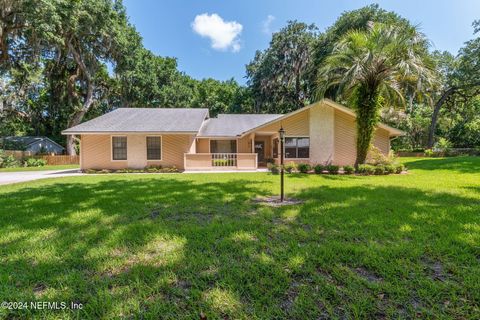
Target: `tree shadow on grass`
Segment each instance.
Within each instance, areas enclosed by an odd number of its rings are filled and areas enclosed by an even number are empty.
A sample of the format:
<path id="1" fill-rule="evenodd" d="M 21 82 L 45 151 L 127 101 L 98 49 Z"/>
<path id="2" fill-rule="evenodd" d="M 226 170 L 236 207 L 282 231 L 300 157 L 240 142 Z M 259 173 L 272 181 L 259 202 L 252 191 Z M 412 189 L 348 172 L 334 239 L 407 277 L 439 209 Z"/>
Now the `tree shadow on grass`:
<path id="1" fill-rule="evenodd" d="M 289 318 L 411 316 L 432 314 L 469 316 L 479 298 L 476 285 L 464 280 L 479 278 L 477 264 L 478 249 L 468 236 L 473 232 L 464 226 L 478 223 L 479 198 L 427 192 L 411 188 L 361 186 L 332 188 L 323 186 L 307 188 L 294 196 L 306 200 L 304 205 L 273 209 L 254 204 L 250 200 L 257 195 L 269 195 L 271 186 L 263 182 L 240 179 L 202 183 L 194 180 L 170 178 L 129 180 L 120 178 L 92 183 L 57 183 L 21 189 L 0 200 L 1 215 L 0 231 L 12 235 L 2 242 L 0 252 L 2 256 L 0 296 L 6 300 L 79 301 L 86 306 L 79 314 L 82 318 L 139 316 L 162 318 L 198 318 L 202 312 L 210 318 L 227 317 Z M 438 283 L 429 278 L 422 261 L 425 256 L 462 271 L 449 276 L 448 283 Z M 451 310 L 444 310 L 439 296 L 453 300 Z M 459 296 L 468 298 L 462 307 L 456 305 Z M 9 315 L 39 315 L 28 310 Z M 53 311 L 40 311 L 45 316 L 59 315 Z M 379 303 L 378 294 L 386 296 Z"/>

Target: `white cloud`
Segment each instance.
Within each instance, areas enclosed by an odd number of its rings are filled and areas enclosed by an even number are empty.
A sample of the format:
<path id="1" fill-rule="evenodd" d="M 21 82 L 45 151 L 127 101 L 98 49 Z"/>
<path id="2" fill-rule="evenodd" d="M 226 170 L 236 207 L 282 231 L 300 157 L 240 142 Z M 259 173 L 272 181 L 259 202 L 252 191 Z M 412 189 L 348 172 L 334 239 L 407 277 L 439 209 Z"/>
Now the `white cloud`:
<path id="1" fill-rule="evenodd" d="M 266 19 L 262 22 L 262 32 L 266 34 L 270 34 L 272 33 L 271 26 L 272 23 L 275 19 L 276 18 L 272 15 L 268 15 Z"/>
<path id="2" fill-rule="evenodd" d="M 218 14 L 214 13 L 210 15 L 207 13 L 197 15 L 191 25 L 193 30 L 202 37 L 206 37 L 210 39 L 212 48 L 218 50 L 226 50 L 230 49 L 234 52 L 238 52 L 241 48 L 239 36 L 242 31 L 243 27 L 241 24 L 235 21 L 224 21 Z"/>

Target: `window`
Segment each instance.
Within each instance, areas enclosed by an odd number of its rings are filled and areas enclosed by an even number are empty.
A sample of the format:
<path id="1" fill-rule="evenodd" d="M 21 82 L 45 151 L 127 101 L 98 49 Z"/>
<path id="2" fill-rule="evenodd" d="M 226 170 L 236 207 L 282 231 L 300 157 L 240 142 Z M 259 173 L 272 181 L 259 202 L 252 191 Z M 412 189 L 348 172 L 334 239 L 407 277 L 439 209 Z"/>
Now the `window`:
<path id="1" fill-rule="evenodd" d="M 112 159 L 115 160 L 127 160 L 127 137 L 112 137 Z"/>
<path id="2" fill-rule="evenodd" d="M 148 137 L 146 138 L 147 148 L 147 160 L 161 160 L 161 137 L 159 136 L 151 136 L 153 137 Z"/>
<path id="3" fill-rule="evenodd" d="M 289 138 L 285 138 L 285 157 L 288 158 L 309 158 L 309 138 L 295 138 L 287 137 Z"/>
<path id="4" fill-rule="evenodd" d="M 210 152 L 213 153 L 236 153 L 237 148 L 236 141 L 237 140 L 211 140 L 210 143 Z"/>

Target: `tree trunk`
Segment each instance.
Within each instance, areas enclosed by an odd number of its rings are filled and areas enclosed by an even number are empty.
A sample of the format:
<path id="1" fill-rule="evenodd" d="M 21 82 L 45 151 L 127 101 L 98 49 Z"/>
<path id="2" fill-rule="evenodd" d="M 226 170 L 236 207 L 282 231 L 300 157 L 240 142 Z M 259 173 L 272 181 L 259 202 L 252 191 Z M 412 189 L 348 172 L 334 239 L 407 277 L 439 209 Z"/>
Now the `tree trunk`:
<path id="1" fill-rule="evenodd" d="M 8 41 L 7 37 L 8 37 L 7 33 L 1 27 L 0 34 L 0 64 L 3 65 L 7 62 L 9 57 L 8 54 Z"/>
<path id="2" fill-rule="evenodd" d="M 427 144 L 427 148 L 430 149 L 433 147 L 434 143 L 434 138 L 439 112 L 442 106 L 449 96 L 453 94 L 457 89 L 456 87 L 452 87 L 448 89 L 447 89 L 437 101 L 435 104 L 434 109 L 432 114 L 431 123 L 429 130 L 428 140 Z"/>
<path id="3" fill-rule="evenodd" d="M 81 74 L 85 77 L 85 81 L 87 89 L 86 95 L 82 106 L 79 110 L 75 111 L 68 125 L 69 128 L 80 124 L 84 116 L 89 110 L 92 105 L 94 100 L 93 95 L 94 85 L 92 80 L 91 75 L 78 51 L 74 47 L 69 41 L 68 46 L 69 50 L 72 54 L 76 63 L 81 71 Z M 72 135 L 67 136 L 66 145 L 67 153 L 70 155 L 76 155 L 74 136 Z"/>
<path id="4" fill-rule="evenodd" d="M 81 123 L 85 115 L 90 108 L 93 102 L 93 86 L 89 80 L 88 85 L 87 91 L 87 95 L 82 108 L 74 113 L 71 120 L 69 121 L 68 126 L 69 128 L 77 125 Z M 76 155 L 74 135 L 68 135 L 66 143 L 67 155 Z"/>
<path id="5" fill-rule="evenodd" d="M 379 96 L 376 89 L 360 88 L 356 94 L 356 111 L 357 115 L 356 120 L 357 126 L 357 142 L 356 140 L 357 153 L 355 163 L 356 169 L 360 164 L 364 164 L 366 159 L 375 130 L 376 125 L 378 122 L 378 112 L 380 108 Z"/>

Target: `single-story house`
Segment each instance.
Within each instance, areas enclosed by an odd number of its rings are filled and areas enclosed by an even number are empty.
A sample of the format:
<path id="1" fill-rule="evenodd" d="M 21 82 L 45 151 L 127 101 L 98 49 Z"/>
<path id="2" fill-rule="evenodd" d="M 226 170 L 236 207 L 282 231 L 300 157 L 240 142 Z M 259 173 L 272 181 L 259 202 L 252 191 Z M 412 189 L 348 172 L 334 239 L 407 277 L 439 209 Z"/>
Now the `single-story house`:
<path id="1" fill-rule="evenodd" d="M 66 130 L 62 134 L 80 136 L 80 165 L 82 169 L 105 169 L 142 168 L 153 165 L 174 166 L 183 170 L 236 169 L 255 169 L 266 164 L 270 161 L 279 162 L 279 131 L 282 126 L 285 131 L 285 162 L 304 162 L 312 164 L 319 164 L 329 163 L 341 165 L 354 164 L 356 153 L 356 116 L 353 110 L 327 99 L 320 101 L 287 114 L 222 114 L 210 119 L 208 109 L 192 108 L 121 108 Z M 402 135 L 402 131 L 380 123 L 375 131 L 374 145 L 387 155 L 390 149 L 390 139 Z"/>
<path id="2" fill-rule="evenodd" d="M 3 148 L 7 150 L 18 150 L 27 151 L 33 154 L 62 154 L 65 149 L 59 144 L 47 137 L 41 136 L 8 136 L 6 137 L 0 138 L 0 149 Z"/>

